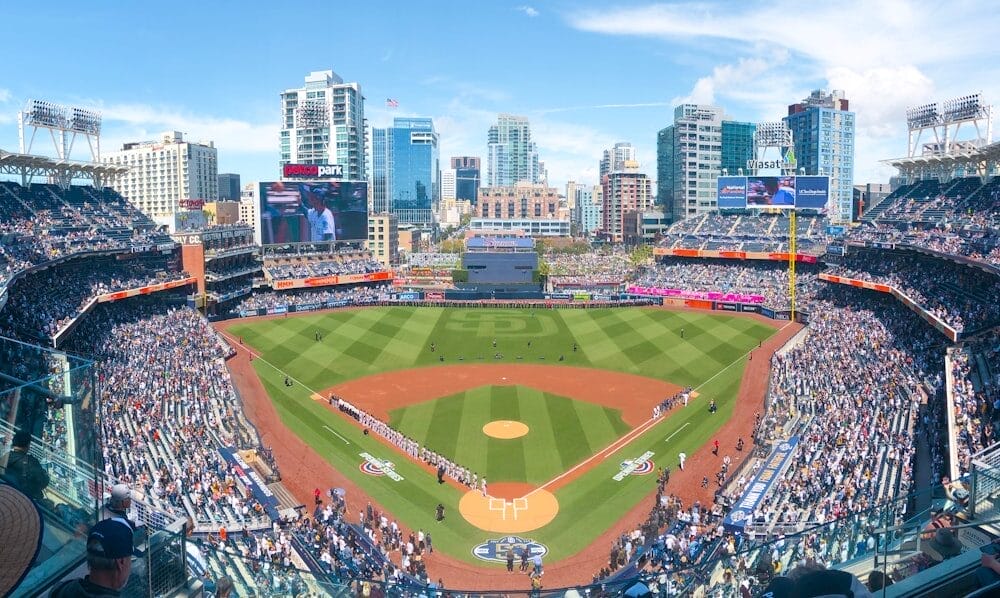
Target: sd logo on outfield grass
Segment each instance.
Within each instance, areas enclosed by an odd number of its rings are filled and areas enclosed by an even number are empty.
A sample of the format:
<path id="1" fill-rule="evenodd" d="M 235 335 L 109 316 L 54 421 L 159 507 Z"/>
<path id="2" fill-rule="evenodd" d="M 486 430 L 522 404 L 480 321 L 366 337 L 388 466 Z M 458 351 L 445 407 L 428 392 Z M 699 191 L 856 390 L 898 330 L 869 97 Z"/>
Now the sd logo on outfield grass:
<path id="1" fill-rule="evenodd" d="M 498 539 L 491 539 L 474 547 L 471 554 L 482 560 L 493 562 L 506 562 L 506 555 L 509 548 L 513 548 L 516 561 L 520 561 L 522 551 L 527 549 L 530 557 L 538 556 L 543 557 L 549 552 L 546 546 L 531 539 L 527 539 L 516 536 L 508 536 Z"/>

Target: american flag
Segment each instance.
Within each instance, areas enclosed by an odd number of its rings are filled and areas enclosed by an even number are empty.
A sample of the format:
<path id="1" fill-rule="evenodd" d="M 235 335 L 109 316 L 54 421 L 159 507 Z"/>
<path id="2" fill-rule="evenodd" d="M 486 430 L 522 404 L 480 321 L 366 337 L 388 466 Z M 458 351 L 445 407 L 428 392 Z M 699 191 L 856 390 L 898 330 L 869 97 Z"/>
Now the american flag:
<path id="1" fill-rule="evenodd" d="M 398 100 L 390 98 L 386 98 L 386 106 L 389 108 L 398 108 L 399 104 Z"/>

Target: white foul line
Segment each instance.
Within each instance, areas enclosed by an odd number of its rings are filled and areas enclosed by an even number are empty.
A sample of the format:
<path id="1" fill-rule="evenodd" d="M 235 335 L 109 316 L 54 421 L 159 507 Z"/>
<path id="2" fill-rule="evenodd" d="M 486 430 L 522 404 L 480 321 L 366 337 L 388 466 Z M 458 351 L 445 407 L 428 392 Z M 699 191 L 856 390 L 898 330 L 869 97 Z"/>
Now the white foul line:
<path id="1" fill-rule="evenodd" d="M 670 439 L 674 436 L 681 431 L 691 423 L 690 420 L 683 425 L 672 433 L 666 438 L 664 442 L 669 442 Z"/>
<path id="2" fill-rule="evenodd" d="M 350 444 L 350 442 L 344 437 L 328 426 L 324 425 L 323 427 L 328 431 L 336 436 L 345 442 L 345 444 Z"/>
<path id="3" fill-rule="evenodd" d="M 642 435 L 650 429 L 661 419 L 651 418 L 646 421 L 601 451 L 593 455 L 589 458 L 528 493 L 523 498 L 528 498 L 532 494 L 549 486 L 580 468 L 585 466 L 603 455 L 602 459 L 606 459 L 626 446 L 637 437 Z M 709 378 L 690 390 L 697 391 L 752 353 L 754 348 L 751 349 Z M 777 334 L 794 322 L 788 322 L 773 334 Z M 684 426 L 675 431 L 667 440 L 690 423 L 686 422 Z"/>

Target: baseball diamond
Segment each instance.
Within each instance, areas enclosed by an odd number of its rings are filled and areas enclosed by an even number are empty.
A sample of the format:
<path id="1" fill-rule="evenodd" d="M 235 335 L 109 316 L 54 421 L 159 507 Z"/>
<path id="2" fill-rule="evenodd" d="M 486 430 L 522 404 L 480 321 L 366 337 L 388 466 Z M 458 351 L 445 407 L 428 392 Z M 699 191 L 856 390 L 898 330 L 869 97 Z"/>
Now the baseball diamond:
<path id="1" fill-rule="evenodd" d="M 239 338 L 257 355 L 251 363 L 284 424 L 319 455 L 409 527 L 434 529 L 435 549 L 456 560 L 483 565 L 472 549 L 500 533 L 525 533 L 549 548 L 548 559 L 556 562 L 583 549 L 657 488 L 651 465 L 671 463 L 682 450 L 694 454 L 731 416 L 748 354 L 776 330 L 758 319 L 661 309 L 536 309 L 375 307 L 282 318 L 266 318 L 226 324 L 226 334 Z M 362 473 L 360 452 L 391 463 L 402 482 Z M 692 389 L 687 407 L 678 403 L 654 419 L 654 408 L 687 388 Z M 526 426 L 525 434 L 508 438 L 485 431 L 504 422 Z M 439 485 L 427 451 L 447 459 L 447 474 Z M 434 521 L 437 504 L 445 506 L 443 521 Z"/>

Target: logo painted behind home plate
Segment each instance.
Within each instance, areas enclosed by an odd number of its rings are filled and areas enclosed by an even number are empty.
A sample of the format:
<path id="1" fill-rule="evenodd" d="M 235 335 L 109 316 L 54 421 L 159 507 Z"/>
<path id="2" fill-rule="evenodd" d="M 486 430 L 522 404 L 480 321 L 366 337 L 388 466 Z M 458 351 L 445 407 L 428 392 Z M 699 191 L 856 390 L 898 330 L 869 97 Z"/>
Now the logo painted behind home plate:
<path id="1" fill-rule="evenodd" d="M 650 459 L 655 453 L 651 451 L 647 451 L 635 459 L 629 459 L 620 463 L 620 470 L 612 479 L 616 481 L 621 481 L 626 477 L 630 475 L 645 475 L 653 472 L 655 465 Z"/>
<path id="2" fill-rule="evenodd" d="M 494 562 L 506 562 L 506 556 L 508 549 L 513 548 L 516 561 L 520 561 L 522 551 L 526 549 L 529 551 L 529 558 L 536 556 L 543 557 L 549 552 L 546 546 L 531 539 L 527 539 L 517 536 L 507 536 L 501 538 L 489 540 L 472 548 L 472 554 L 482 560 Z"/>
<path id="3" fill-rule="evenodd" d="M 395 481 L 402 481 L 404 478 L 394 471 L 394 465 L 391 461 L 379 459 L 366 452 L 359 454 L 365 460 L 360 464 L 359 468 L 363 473 L 374 476 L 386 476 Z"/>

